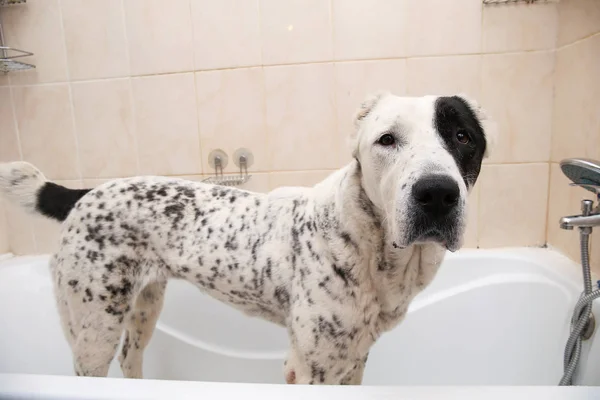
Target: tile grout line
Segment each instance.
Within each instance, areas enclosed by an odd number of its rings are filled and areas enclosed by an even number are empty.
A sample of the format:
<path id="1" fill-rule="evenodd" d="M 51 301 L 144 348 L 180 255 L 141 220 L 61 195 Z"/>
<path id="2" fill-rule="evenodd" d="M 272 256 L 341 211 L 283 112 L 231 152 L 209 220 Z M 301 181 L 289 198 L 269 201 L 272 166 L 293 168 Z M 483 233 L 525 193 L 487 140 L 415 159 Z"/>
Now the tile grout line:
<path id="1" fill-rule="evenodd" d="M 279 174 L 311 173 L 320 172 L 334 172 L 345 167 L 345 165 L 339 168 L 327 169 L 329 168 L 321 169 L 288 170 L 268 170 L 250 171 L 249 174 L 252 175 Z M 490 167 L 514 166 L 529 165 L 545 165 L 549 163 L 545 161 L 536 161 L 532 162 L 520 162 L 485 164 L 481 166 Z M 147 174 L 136 175 L 138 176 L 159 176 L 170 177 L 193 176 L 212 176 L 212 173 L 181 173 L 179 174 L 161 174 L 157 175 Z M 132 176 L 126 176 L 98 177 L 83 177 L 84 180 L 91 180 L 95 179 L 102 180 L 107 180 L 127 178 Z M 237 175 L 237 172 L 228 172 L 223 175 Z M 67 180 L 73 180 L 72 178 Z"/>
<path id="2" fill-rule="evenodd" d="M 65 65 L 68 82 L 69 103 L 71 110 L 70 111 L 74 138 L 75 150 L 75 158 L 78 178 L 81 180 L 82 174 L 81 158 L 80 156 L 78 135 L 76 127 L 75 116 L 74 114 L 75 110 L 72 88 L 71 74 L 69 66 L 69 62 L 67 53 L 66 44 L 63 16 L 62 9 L 62 0 L 59 0 L 58 4 L 59 8 L 59 15 L 62 35 L 65 42 L 64 45 L 64 49 Z M 33 86 L 39 86 L 38 84 Z"/>
<path id="3" fill-rule="evenodd" d="M 550 215 L 550 207 L 552 199 L 551 196 L 551 187 L 552 181 L 551 177 L 552 173 L 552 158 L 553 148 L 556 137 L 555 127 L 556 128 L 554 119 L 556 110 L 555 108 L 556 100 L 556 85 L 557 81 L 556 77 L 556 68 L 558 56 L 558 51 L 556 46 L 553 52 L 552 73 L 552 91 L 551 95 L 552 103 L 550 109 L 551 115 L 550 144 L 550 151 L 548 163 L 547 184 L 546 212 L 544 232 L 545 236 L 545 243 L 547 247 L 550 239 L 549 229 Z M 558 41 L 558 28 L 557 33 L 556 44 Z"/>
<path id="4" fill-rule="evenodd" d="M 483 53 L 483 52 L 434 55 L 406 56 L 401 57 L 365 58 L 338 60 L 314 61 L 291 63 L 249 65 L 208 69 L 198 69 L 146 74 L 132 74 L 130 70 L 129 76 L 86 79 L 76 79 L 65 81 L 25 84 L 11 84 L 11 86 L 27 87 L 28 86 L 42 86 L 57 85 L 67 83 L 89 83 L 93 82 L 124 78 L 137 78 L 155 76 L 182 74 L 188 73 L 246 69 L 261 67 L 264 68 L 274 68 L 312 65 L 354 63 L 361 62 L 369 62 L 420 59 L 430 59 L 456 57 L 483 56 L 518 55 L 551 52 L 557 50 L 552 48 L 550 49 L 542 49 L 504 52 L 495 52 Z"/>
<path id="5" fill-rule="evenodd" d="M 333 115 L 334 131 L 339 140 L 344 139 L 339 136 L 345 136 L 341 134 L 340 123 L 338 116 L 338 92 L 337 88 L 338 78 L 338 69 L 335 62 L 331 63 L 332 75 L 332 91 L 333 111 L 334 109 Z M 329 10 L 330 32 L 332 51 L 331 49 L 332 58 L 335 58 L 335 39 L 334 16 L 334 0 L 329 0 Z M 342 158 L 341 149 L 338 149 L 336 156 L 338 163 Z"/>
<path id="6" fill-rule="evenodd" d="M 559 51 L 569 47 L 574 46 L 583 42 L 589 39 L 591 39 L 597 36 L 600 36 L 600 31 L 598 32 L 592 33 L 585 36 L 581 38 L 577 39 L 570 43 L 564 44 L 560 46 L 557 46 L 553 49 L 558 52 Z"/>
<path id="7" fill-rule="evenodd" d="M 133 78 L 131 72 L 132 68 L 131 63 L 131 59 L 129 43 L 129 36 L 127 31 L 126 14 L 124 0 L 120 0 L 124 37 L 126 44 L 127 63 L 129 71 L 129 73 L 127 77 L 129 93 L 129 102 L 132 118 L 131 125 L 134 147 L 134 152 L 136 172 L 139 175 L 141 171 L 140 165 L 139 148 L 139 144 L 137 126 L 137 115 L 134 102 L 133 85 Z"/>
<path id="8" fill-rule="evenodd" d="M 197 79 L 196 62 L 195 27 L 193 15 L 193 7 L 192 2 L 195 0 L 189 0 L 189 5 L 191 18 L 192 38 L 192 47 L 194 71 L 191 72 L 193 80 L 194 103 L 196 116 L 195 118 L 196 130 L 196 137 L 198 141 L 199 161 L 199 168 L 202 174 L 204 174 L 204 157 L 202 141 L 202 136 L 200 130 L 200 118 L 198 97 L 197 88 Z"/>
<path id="9" fill-rule="evenodd" d="M 480 28 L 479 47 L 480 51 L 478 63 L 478 71 L 479 75 L 477 84 L 479 92 L 477 102 L 481 108 L 481 101 L 482 103 L 484 84 L 483 74 L 484 64 L 483 54 L 484 40 L 484 22 L 485 8 L 482 2 L 480 6 L 481 11 L 480 16 Z M 481 223 L 480 212 L 480 189 L 478 186 L 476 196 L 476 205 L 477 209 L 475 227 L 475 248 L 480 249 L 480 227 Z M 483 169 L 483 162 L 480 168 Z"/>
<path id="10" fill-rule="evenodd" d="M 58 8 L 60 23 L 60 27 L 62 36 L 64 53 L 65 66 L 68 82 L 67 86 L 69 99 L 71 122 L 73 132 L 73 136 L 75 148 L 75 157 L 76 171 L 80 185 L 82 185 L 82 177 L 83 173 L 82 168 L 80 152 L 79 140 L 75 116 L 75 110 L 72 86 L 71 74 L 67 49 L 63 13 L 62 0 L 58 0 Z M 34 224 L 33 227 L 35 243 L 35 252 L 39 254 L 39 246 L 35 226 Z"/>
<path id="11" fill-rule="evenodd" d="M 17 143 L 19 154 L 20 161 L 23 161 L 23 153 L 21 141 L 21 135 L 17 116 L 16 111 L 16 106 L 14 101 L 13 86 L 8 86 L 9 91 L 11 106 L 17 139 Z M 28 234 L 32 242 L 34 252 L 37 248 L 37 243 L 35 235 L 33 223 L 31 218 L 27 218 L 29 219 L 28 228 Z M 5 207 L 3 210 L 7 232 L 9 223 L 8 220 L 8 211 Z M 8 245 L 9 251 L 13 251 L 13 246 L 11 242 L 12 235 L 10 235 L 8 239 Z"/>

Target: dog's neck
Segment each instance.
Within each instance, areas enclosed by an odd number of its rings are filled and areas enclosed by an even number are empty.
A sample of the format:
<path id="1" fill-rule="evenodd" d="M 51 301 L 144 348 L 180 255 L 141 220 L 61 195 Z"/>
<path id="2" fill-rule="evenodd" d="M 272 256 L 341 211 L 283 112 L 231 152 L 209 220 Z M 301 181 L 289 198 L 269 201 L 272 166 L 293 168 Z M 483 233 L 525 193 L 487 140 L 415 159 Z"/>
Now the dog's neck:
<path id="1" fill-rule="evenodd" d="M 388 330 L 401 320 L 412 298 L 432 280 L 445 254 L 445 249 L 440 245 L 433 243 L 414 245 L 401 249 L 395 247 L 388 227 L 383 222 L 383 211 L 378 209 L 364 192 L 360 164 L 354 159 L 349 165 L 333 174 L 315 187 L 315 210 L 320 229 L 331 250 L 333 260 L 348 271 L 359 282 L 371 282 L 375 289 L 377 302 L 380 308 L 380 331 Z"/>

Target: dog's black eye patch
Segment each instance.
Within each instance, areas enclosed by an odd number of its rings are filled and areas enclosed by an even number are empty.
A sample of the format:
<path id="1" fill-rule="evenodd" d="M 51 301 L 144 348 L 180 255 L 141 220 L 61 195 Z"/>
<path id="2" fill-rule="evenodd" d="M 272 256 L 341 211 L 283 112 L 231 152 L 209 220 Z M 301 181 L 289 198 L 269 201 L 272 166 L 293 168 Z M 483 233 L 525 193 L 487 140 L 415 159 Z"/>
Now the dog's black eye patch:
<path id="1" fill-rule="evenodd" d="M 437 99 L 435 104 L 434 125 L 437 131 L 444 143 L 446 148 L 452 155 L 460 171 L 466 185 L 470 187 L 474 185 L 479 174 L 484 153 L 486 149 L 486 144 L 485 135 L 482 126 L 475 113 L 466 101 L 460 97 L 456 96 L 450 97 L 441 97 Z"/>

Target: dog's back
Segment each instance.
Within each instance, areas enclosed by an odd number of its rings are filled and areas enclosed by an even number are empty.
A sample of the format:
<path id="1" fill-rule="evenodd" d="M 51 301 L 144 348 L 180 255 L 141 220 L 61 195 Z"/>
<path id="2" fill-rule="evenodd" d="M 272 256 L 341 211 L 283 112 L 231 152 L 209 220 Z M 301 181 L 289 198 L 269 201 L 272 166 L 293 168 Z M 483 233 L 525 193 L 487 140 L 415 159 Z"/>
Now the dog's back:
<path id="1" fill-rule="evenodd" d="M 172 178 L 140 177 L 110 181 L 92 190 L 70 190 L 47 181 L 38 169 L 27 163 L 18 162 L 0 166 L 0 186 L 4 194 L 29 210 L 63 222 L 59 249 L 51 261 L 59 309 L 64 329 L 76 356 L 76 371 L 86 375 L 104 375 L 124 327 L 127 334 L 121 358 L 125 375 L 141 377 L 141 352 L 150 337 L 161 307 L 166 283 L 169 278 L 186 279 L 216 298 L 222 300 L 251 315 L 257 315 L 283 325 L 290 303 L 291 281 L 298 250 L 300 234 L 316 233 L 316 226 L 302 190 L 270 195 L 256 194 L 241 190 Z M 100 336 L 102 341 L 92 340 L 91 336 Z M 87 341 L 96 343 L 93 348 L 86 345 Z M 290 244 L 290 233 L 295 239 Z"/>

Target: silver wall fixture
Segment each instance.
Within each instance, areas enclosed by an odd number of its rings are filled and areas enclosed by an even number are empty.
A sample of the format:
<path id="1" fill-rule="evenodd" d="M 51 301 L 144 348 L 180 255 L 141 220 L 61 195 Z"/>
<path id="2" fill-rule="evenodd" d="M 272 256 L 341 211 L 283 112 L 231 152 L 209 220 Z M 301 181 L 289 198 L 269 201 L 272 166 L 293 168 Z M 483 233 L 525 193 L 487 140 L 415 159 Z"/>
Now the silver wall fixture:
<path id="1" fill-rule="evenodd" d="M 226 186 L 238 186 L 247 182 L 252 177 L 248 173 L 248 169 L 253 162 L 253 155 L 247 149 L 239 149 L 234 152 L 234 163 L 239 169 L 239 174 L 233 175 L 225 175 L 223 172 L 228 163 L 228 157 L 226 153 L 219 149 L 215 149 L 209 155 L 208 162 L 210 167 L 215 171 L 213 176 L 210 177 L 203 180 L 203 182 Z"/>
<path id="2" fill-rule="evenodd" d="M 542 3 L 557 3 L 560 1 L 558 0 L 483 0 L 483 4 L 486 5 L 499 5 L 510 4 L 523 3 L 527 4 Z"/>
<path id="3" fill-rule="evenodd" d="M 2 25 L 2 14 L 0 11 L 0 72 L 7 73 L 13 71 L 28 70 L 36 67 L 33 65 L 16 59 L 33 55 L 33 53 L 26 51 L 10 47 L 5 44 L 4 35 Z M 0 7 L 3 6 L 25 3 L 26 0 L 0 0 Z"/>

